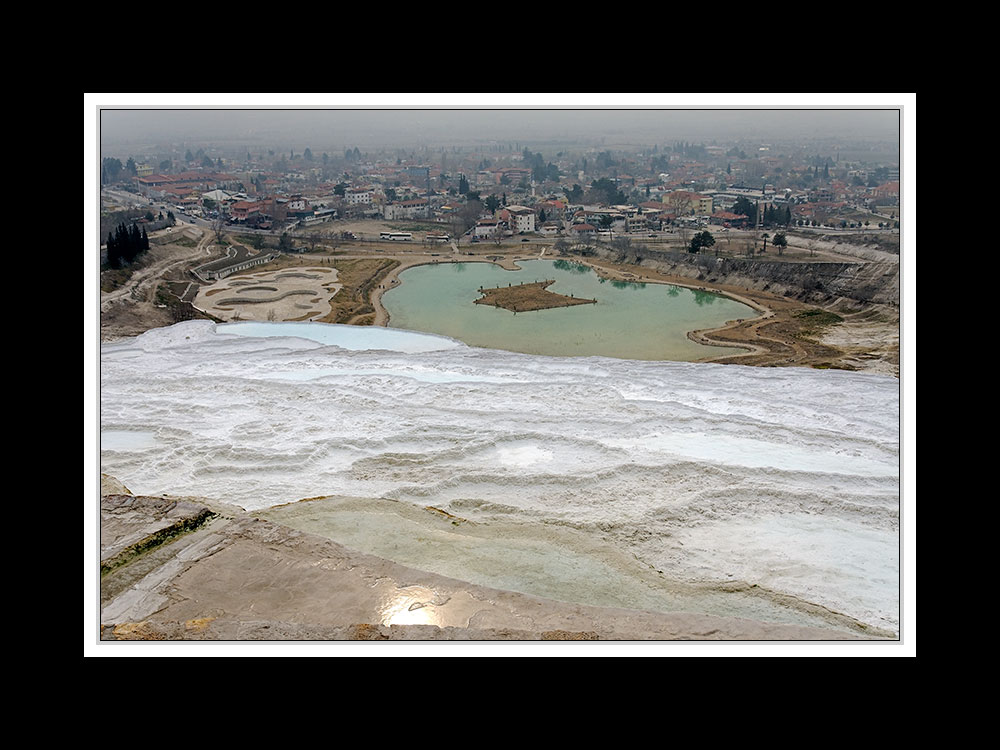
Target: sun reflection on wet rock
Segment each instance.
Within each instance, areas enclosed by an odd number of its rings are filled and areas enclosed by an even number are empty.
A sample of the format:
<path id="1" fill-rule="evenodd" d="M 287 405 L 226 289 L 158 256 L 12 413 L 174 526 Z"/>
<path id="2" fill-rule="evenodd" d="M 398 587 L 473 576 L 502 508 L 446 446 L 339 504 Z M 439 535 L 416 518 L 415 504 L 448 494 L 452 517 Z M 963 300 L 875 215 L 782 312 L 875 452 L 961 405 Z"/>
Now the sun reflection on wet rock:
<path id="1" fill-rule="evenodd" d="M 442 627 L 452 623 L 445 622 L 434 599 L 436 595 L 433 590 L 420 586 L 411 586 L 396 591 L 395 596 L 387 600 L 382 609 L 382 625 L 411 625 L 415 624 L 434 625 Z"/>

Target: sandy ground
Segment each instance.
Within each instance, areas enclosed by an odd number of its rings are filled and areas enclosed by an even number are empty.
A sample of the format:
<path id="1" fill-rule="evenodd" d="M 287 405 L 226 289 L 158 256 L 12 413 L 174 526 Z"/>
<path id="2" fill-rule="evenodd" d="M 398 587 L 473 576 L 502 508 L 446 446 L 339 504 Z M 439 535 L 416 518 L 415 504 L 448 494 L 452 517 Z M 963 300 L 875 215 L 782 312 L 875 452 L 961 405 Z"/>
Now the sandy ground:
<path id="1" fill-rule="evenodd" d="M 196 308 L 222 320 L 289 321 L 319 319 L 330 312 L 329 300 L 342 287 L 337 281 L 337 271 L 335 267 L 310 266 L 301 268 L 233 275 L 201 288 L 193 303 Z"/>

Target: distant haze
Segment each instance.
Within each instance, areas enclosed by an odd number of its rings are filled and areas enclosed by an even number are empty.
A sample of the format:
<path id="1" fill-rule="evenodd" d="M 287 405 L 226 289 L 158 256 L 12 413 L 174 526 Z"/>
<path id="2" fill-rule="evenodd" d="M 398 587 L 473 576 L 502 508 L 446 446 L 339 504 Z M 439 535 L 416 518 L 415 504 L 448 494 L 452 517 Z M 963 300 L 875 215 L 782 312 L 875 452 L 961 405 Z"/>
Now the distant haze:
<path id="1" fill-rule="evenodd" d="M 680 140 L 707 144 L 716 141 L 872 142 L 892 150 L 899 146 L 900 114 L 898 109 L 597 109 L 374 109 L 170 109 L 105 109 L 100 112 L 100 141 L 102 153 L 110 154 L 123 150 L 138 152 L 182 144 L 212 145 L 219 148 L 257 147 L 335 152 L 344 148 L 472 147 L 501 142 L 532 148 L 558 145 L 613 148 L 673 143 Z"/>

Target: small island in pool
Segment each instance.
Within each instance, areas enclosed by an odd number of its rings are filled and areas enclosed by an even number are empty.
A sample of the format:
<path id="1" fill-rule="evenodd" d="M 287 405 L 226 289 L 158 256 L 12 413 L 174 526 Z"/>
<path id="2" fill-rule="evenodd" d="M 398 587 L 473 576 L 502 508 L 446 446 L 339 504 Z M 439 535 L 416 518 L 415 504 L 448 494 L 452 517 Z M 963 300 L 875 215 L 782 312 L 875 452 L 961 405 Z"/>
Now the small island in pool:
<path id="1" fill-rule="evenodd" d="M 479 291 L 483 296 L 475 301 L 476 304 L 486 304 L 510 310 L 516 313 L 545 309 L 585 304 L 596 304 L 597 299 L 586 299 L 558 294 L 548 291 L 547 287 L 553 284 L 556 280 L 547 280 L 539 282 L 524 283 L 491 289 L 480 288 Z"/>

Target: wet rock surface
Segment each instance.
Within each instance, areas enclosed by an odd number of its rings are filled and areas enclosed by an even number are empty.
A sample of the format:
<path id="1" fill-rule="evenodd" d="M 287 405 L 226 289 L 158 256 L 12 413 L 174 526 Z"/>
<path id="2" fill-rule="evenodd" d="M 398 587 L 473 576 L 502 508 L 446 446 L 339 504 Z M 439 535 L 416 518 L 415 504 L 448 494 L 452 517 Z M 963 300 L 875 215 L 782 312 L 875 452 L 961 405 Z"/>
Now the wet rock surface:
<path id="1" fill-rule="evenodd" d="M 583 606 L 482 587 L 406 567 L 384 559 L 350 550 L 337 543 L 216 504 L 211 508 L 190 498 L 147 497 L 118 493 L 101 497 L 101 561 L 116 560 L 118 564 L 107 566 L 101 581 L 100 640 L 107 641 L 620 641 L 695 640 L 818 641 L 851 639 L 850 635 L 828 630 L 687 613 L 666 614 Z"/>

